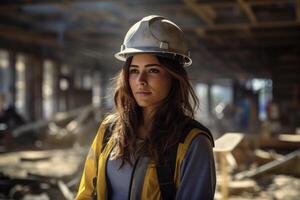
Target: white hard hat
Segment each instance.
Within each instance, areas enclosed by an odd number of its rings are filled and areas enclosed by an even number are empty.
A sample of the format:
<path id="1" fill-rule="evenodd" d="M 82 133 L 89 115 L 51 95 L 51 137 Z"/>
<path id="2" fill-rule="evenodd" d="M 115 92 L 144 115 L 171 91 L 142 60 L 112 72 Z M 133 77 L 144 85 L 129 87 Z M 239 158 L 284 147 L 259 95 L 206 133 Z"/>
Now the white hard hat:
<path id="1" fill-rule="evenodd" d="M 115 56 L 118 59 L 122 61 L 126 61 L 126 58 L 134 54 L 139 53 L 153 53 L 163 55 L 170 57 L 174 56 L 182 58 L 184 66 L 188 66 L 191 65 L 192 61 L 189 55 L 189 52 L 186 45 L 183 32 L 177 25 L 164 17 L 155 15 L 151 15 L 144 18 L 136 23 L 130 28 L 125 37 L 120 52 L 116 53 Z"/>

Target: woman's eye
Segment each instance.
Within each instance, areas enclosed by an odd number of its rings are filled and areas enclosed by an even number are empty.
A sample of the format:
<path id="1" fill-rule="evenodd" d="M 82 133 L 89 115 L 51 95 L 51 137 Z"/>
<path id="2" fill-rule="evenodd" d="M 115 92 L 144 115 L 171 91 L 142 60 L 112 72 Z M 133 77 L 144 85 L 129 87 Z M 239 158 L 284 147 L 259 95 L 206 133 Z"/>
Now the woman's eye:
<path id="1" fill-rule="evenodd" d="M 134 74 L 138 73 L 138 70 L 136 69 L 130 69 L 129 73 L 130 71 L 130 74 Z"/>
<path id="2" fill-rule="evenodd" d="M 159 73 L 159 70 L 154 68 L 153 68 L 148 71 L 151 73 Z"/>

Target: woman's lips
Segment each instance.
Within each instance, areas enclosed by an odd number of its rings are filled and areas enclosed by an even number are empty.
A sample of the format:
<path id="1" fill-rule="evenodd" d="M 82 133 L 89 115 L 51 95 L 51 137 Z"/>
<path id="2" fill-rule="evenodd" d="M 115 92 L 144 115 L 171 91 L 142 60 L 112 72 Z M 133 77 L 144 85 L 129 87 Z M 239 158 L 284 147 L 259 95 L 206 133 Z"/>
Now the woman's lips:
<path id="1" fill-rule="evenodd" d="M 151 93 L 152 92 L 143 91 L 139 91 L 135 93 L 138 95 L 143 96 L 150 95 Z"/>

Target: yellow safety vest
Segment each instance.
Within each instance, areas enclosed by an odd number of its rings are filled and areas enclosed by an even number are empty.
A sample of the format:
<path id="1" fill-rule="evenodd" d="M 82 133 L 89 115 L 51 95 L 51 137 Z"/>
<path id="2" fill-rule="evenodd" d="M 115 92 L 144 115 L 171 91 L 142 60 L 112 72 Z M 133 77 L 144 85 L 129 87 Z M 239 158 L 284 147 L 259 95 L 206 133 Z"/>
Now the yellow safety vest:
<path id="1" fill-rule="evenodd" d="M 107 191 L 105 167 L 111 151 L 113 147 L 113 143 L 112 139 L 109 140 L 102 152 L 101 152 L 104 136 L 105 131 L 108 125 L 109 124 L 102 123 L 92 144 L 86 160 L 77 196 L 76 196 L 75 200 L 90 200 L 93 195 L 94 187 L 93 180 L 97 180 L 97 186 L 96 190 L 97 194 L 97 200 L 105 200 L 107 196 Z M 161 196 L 160 191 L 159 184 L 156 171 L 156 165 L 154 161 L 150 160 L 148 164 L 144 180 L 142 192 L 141 199 L 146 200 L 159 200 Z M 183 143 L 179 143 L 177 151 L 176 163 L 174 177 L 174 182 L 177 189 L 180 183 L 180 167 L 188 148 L 192 141 L 198 134 L 204 134 L 210 137 L 212 136 L 202 130 L 195 128 L 193 128 L 187 135 Z"/>

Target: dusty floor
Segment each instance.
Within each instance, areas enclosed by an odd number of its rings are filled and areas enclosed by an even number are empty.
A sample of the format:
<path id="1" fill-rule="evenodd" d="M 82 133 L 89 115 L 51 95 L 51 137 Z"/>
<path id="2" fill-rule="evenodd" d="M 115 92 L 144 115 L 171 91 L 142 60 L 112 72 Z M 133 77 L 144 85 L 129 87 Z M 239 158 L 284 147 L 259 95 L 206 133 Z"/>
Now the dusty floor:
<path id="1" fill-rule="evenodd" d="M 254 189 L 250 189 L 253 191 L 243 191 L 241 190 L 237 192 L 236 190 L 230 188 L 230 193 L 239 193 L 234 195 L 230 194 L 228 200 L 300 200 L 300 178 L 290 176 L 282 175 L 267 175 L 257 180 L 257 185 Z M 220 200 L 224 199 L 219 192 L 217 192 L 214 200 Z"/>

